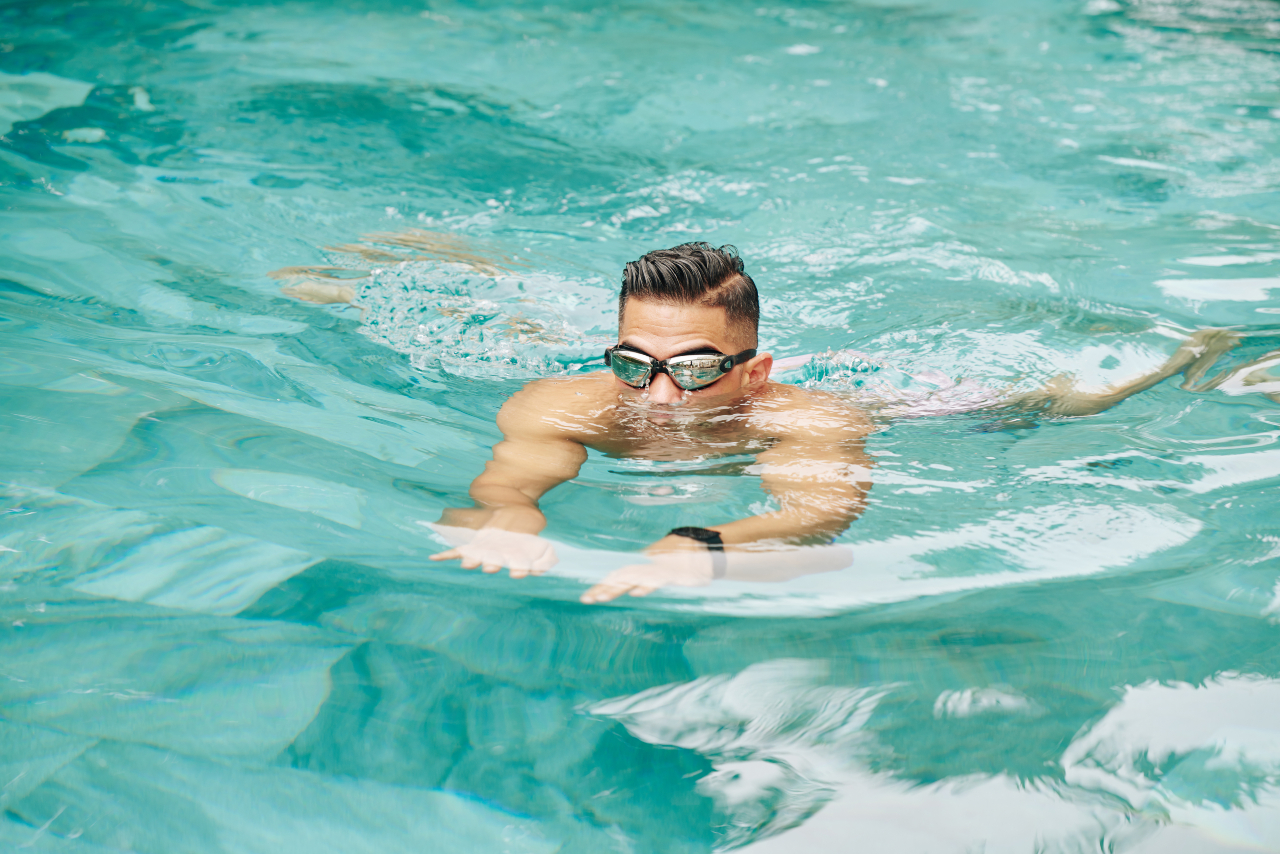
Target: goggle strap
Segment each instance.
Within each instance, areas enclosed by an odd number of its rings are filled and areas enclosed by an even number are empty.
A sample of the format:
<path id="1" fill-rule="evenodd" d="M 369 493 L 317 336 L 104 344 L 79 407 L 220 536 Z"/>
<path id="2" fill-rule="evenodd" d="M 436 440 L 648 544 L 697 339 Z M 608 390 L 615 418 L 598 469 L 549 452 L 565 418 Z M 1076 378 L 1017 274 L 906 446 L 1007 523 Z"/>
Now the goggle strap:
<path id="1" fill-rule="evenodd" d="M 727 356 L 721 364 L 722 373 L 728 373 L 735 365 L 744 363 L 757 355 L 757 349 L 750 348 L 732 356 Z"/>

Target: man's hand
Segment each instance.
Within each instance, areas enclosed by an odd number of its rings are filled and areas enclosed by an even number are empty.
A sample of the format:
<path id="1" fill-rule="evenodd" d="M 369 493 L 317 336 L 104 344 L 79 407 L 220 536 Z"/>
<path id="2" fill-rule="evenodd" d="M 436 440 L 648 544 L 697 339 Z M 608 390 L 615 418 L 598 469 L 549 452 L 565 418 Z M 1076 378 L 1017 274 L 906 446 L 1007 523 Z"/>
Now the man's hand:
<path id="1" fill-rule="evenodd" d="M 613 572 L 603 581 L 590 588 L 579 600 L 588 604 L 608 602 L 626 593 L 635 596 L 645 596 L 663 586 L 705 586 L 713 580 L 713 561 L 710 552 L 702 543 L 682 537 L 667 536 L 647 549 L 651 563 L 629 565 Z"/>
<path id="2" fill-rule="evenodd" d="M 476 531 L 433 524 L 432 528 L 455 544 L 454 548 L 429 556 L 434 561 L 460 559 L 463 569 L 473 569 L 480 567 L 484 573 L 495 573 L 508 566 L 512 578 L 522 578 L 528 575 L 541 575 L 559 561 L 553 546 L 548 540 L 536 535 L 494 528 L 482 528 Z"/>

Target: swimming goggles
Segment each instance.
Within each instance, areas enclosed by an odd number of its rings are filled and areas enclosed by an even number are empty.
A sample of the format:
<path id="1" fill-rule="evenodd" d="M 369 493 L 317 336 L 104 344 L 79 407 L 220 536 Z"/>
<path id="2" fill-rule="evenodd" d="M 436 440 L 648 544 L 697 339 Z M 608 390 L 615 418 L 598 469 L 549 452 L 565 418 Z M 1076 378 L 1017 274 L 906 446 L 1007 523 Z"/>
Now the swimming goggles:
<path id="1" fill-rule="evenodd" d="M 736 366 L 753 358 L 758 352 L 754 349 L 747 349 L 735 355 L 727 355 L 710 349 L 673 356 L 665 360 L 658 360 L 638 350 L 620 344 L 605 350 L 603 359 L 618 379 L 630 386 L 637 388 L 646 388 L 658 373 L 665 373 L 682 389 L 692 391 L 711 385 Z"/>

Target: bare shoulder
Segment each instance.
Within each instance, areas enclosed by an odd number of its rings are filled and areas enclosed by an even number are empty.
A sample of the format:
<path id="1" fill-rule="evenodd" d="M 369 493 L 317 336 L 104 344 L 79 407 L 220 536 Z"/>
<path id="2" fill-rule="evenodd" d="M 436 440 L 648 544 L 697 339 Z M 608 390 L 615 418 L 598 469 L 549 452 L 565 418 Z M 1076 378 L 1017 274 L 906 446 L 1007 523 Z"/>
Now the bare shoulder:
<path id="1" fill-rule="evenodd" d="M 593 372 L 576 376 L 547 378 L 531 381 L 507 400 L 498 416 L 498 425 L 508 437 L 514 432 L 556 433 L 572 438 L 595 433 L 595 423 L 614 400 L 610 396 L 613 391 L 611 375 L 603 372 Z"/>
<path id="2" fill-rule="evenodd" d="M 605 372 L 593 372 L 574 376 L 545 378 L 531 381 L 509 399 L 508 404 L 522 408 L 537 407 L 560 413 L 587 411 L 597 408 L 610 397 L 613 387 L 611 375 Z"/>
<path id="3" fill-rule="evenodd" d="M 842 398 L 826 392 L 777 383 L 770 383 L 753 406 L 752 421 L 766 428 L 777 438 L 786 438 L 804 441 L 848 441 L 863 438 L 874 429 L 872 422 L 862 410 Z"/>

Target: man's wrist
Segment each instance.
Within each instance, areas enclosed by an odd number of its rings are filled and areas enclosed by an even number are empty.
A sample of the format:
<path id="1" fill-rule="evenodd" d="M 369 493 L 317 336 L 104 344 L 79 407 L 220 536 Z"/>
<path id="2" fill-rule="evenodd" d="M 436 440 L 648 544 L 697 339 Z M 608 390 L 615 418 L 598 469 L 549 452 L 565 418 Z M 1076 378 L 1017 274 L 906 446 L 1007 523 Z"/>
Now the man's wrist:
<path id="1" fill-rule="evenodd" d="M 516 505 L 509 505 L 493 508 L 492 514 L 483 527 L 494 527 L 517 532 L 536 534 L 541 532 L 546 526 L 546 520 L 543 514 L 536 507 Z"/>
<path id="2" fill-rule="evenodd" d="M 712 579 L 724 578 L 727 568 L 727 561 L 725 553 L 723 540 L 719 532 L 705 528 L 684 526 L 672 529 L 667 536 L 688 539 L 702 544 L 710 554 L 712 563 Z"/>

